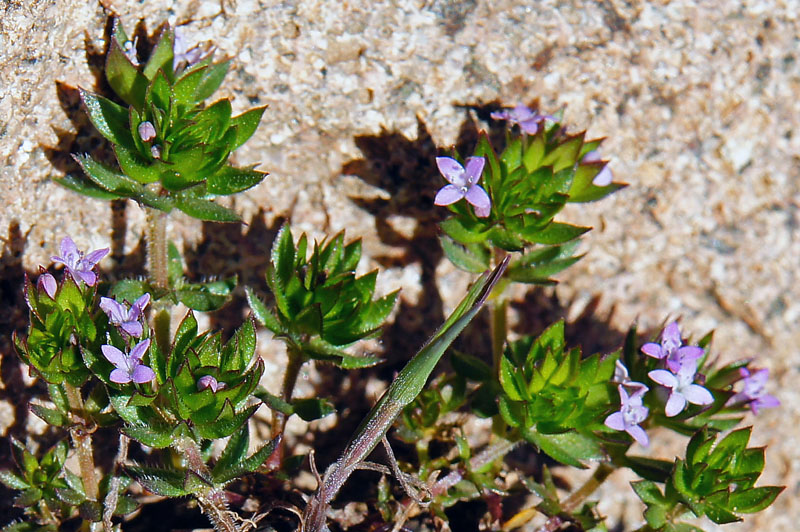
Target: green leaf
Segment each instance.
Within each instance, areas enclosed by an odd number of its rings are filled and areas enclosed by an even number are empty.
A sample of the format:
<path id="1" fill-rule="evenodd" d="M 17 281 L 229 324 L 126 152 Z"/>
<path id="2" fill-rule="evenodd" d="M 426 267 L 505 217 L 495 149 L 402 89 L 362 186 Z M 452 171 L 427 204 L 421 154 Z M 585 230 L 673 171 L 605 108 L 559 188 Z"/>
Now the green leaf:
<path id="1" fill-rule="evenodd" d="M 173 57 L 174 35 L 170 27 L 166 26 L 162 32 L 158 41 L 155 47 L 152 51 L 149 59 L 143 70 L 144 76 L 149 80 L 153 80 L 156 75 L 160 70 L 171 76 L 173 72 Z"/>
<path id="2" fill-rule="evenodd" d="M 172 444 L 173 440 L 172 432 L 172 428 L 168 426 L 158 426 L 152 425 L 126 425 L 120 430 L 129 437 L 149 447 L 156 449 L 160 449 L 168 447 Z"/>
<path id="3" fill-rule="evenodd" d="M 554 245 L 566 243 L 579 237 L 591 229 L 590 227 L 584 227 L 576 226 L 564 223 L 552 222 L 543 229 L 532 234 L 525 234 L 530 242 L 535 243 L 549 245 Z"/>
<path id="4" fill-rule="evenodd" d="M 737 492 L 730 494 L 727 507 L 732 511 L 738 513 L 756 513 L 766 508 L 771 505 L 779 494 L 786 488 L 783 487 L 770 486 L 753 488 L 741 492 Z"/>
<path id="5" fill-rule="evenodd" d="M 229 436 L 243 425 L 255 412 L 260 405 L 253 405 L 238 412 L 234 412 L 230 402 L 226 401 L 226 406 L 217 419 L 207 424 L 197 424 L 194 428 L 200 437 L 212 440 Z"/>
<path id="6" fill-rule="evenodd" d="M 236 139 L 231 149 L 234 150 L 244 144 L 255 132 L 267 106 L 254 108 L 231 119 L 231 127 L 236 127 Z"/>
<path id="7" fill-rule="evenodd" d="M 210 65 L 205 71 L 204 77 L 196 88 L 194 99 L 197 102 L 203 101 L 211 96 L 218 89 L 227 73 L 230 63 L 229 59 L 222 62 Z"/>
<path id="8" fill-rule="evenodd" d="M 249 189 L 259 184 L 269 174 L 249 168 L 236 168 L 232 166 L 225 166 L 209 177 L 206 184 L 208 194 L 221 195 L 229 195 L 241 192 Z"/>
<path id="9" fill-rule="evenodd" d="M 177 196 L 175 200 L 175 207 L 192 217 L 206 221 L 229 222 L 238 222 L 242 220 L 234 211 L 210 201 L 184 196 Z"/>
<path id="10" fill-rule="evenodd" d="M 29 488 L 31 486 L 23 478 L 12 472 L 8 470 L 0 470 L 0 480 L 3 484 L 12 489 L 21 490 Z"/>
<path id="11" fill-rule="evenodd" d="M 484 242 L 488 236 L 488 231 L 482 221 L 472 221 L 471 219 L 458 216 L 454 216 L 449 218 L 440 224 L 440 226 L 444 233 L 454 240 L 463 244 L 478 243 Z"/>
<path id="12" fill-rule="evenodd" d="M 667 500 L 656 483 L 650 481 L 645 480 L 641 481 L 630 482 L 634 491 L 641 500 L 649 505 L 665 504 Z"/>
<path id="13" fill-rule="evenodd" d="M 191 309 L 201 311 L 212 311 L 220 308 L 229 301 L 231 295 L 237 284 L 238 278 L 234 276 L 226 279 L 202 283 L 191 284 L 187 283 L 174 291 L 178 300 Z"/>
<path id="14" fill-rule="evenodd" d="M 212 471 L 212 477 L 216 478 L 217 474 L 221 471 L 228 469 L 244 460 L 247 454 L 249 443 L 249 429 L 246 423 L 241 428 L 230 437 L 222 454 L 216 463 Z"/>
<path id="15" fill-rule="evenodd" d="M 489 266 L 489 254 L 482 246 L 476 245 L 468 247 L 463 246 L 447 236 L 441 236 L 440 240 L 444 253 L 453 264 L 460 269 L 473 273 L 480 273 L 486 270 Z"/>
<path id="16" fill-rule="evenodd" d="M 245 287 L 246 295 L 248 303 L 257 321 L 275 334 L 284 334 L 287 333 L 275 316 L 258 297 L 250 287 Z"/>
<path id="17" fill-rule="evenodd" d="M 106 58 L 105 75 L 114 92 L 124 101 L 137 109 L 142 109 L 148 81 L 131 62 L 122 50 L 117 39 L 112 39 L 109 52 Z"/>
<path id="18" fill-rule="evenodd" d="M 380 362 L 379 358 L 371 355 L 363 356 L 354 356 L 342 350 L 319 338 L 313 338 L 312 340 L 302 345 L 304 354 L 313 359 L 332 363 L 344 369 L 357 369 L 371 367 Z"/>
<path id="19" fill-rule="evenodd" d="M 103 136 L 114 144 L 121 145 L 134 150 L 134 145 L 128 124 L 129 115 L 127 109 L 101 96 L 80 89 L 80 94 L 92 123 Z"/>
<path id="20" fill-rule="evenodd" d="M 185 488 L 185 475 L 177 471 L 161 469 L 152 467 L 138 466 L 127 466 L 124 471 L 128 474 L 143 486 L 147 490 L 155 494 L 167 497 L 179 497 L 190 495 L 192 492 Z"/>
<path id="21" fill-rule="evenodd" d="M 219 471 L 215 471 L 212 475 L 215 484 L 224 484 L 244 474 L 256 471 L 270 456 L 274 452 L 276 444 L 280 441 L 280 435 L 266 444 L 248 458 L 228 468 Z"/>
<path id="22" fill-rule="evenodd" d="M 125 197 L 125 196 L 105 190 L 101 188 L 89 181 L 72 175 L 68 175 L 60 178 L 57 177 L 53 180 L 58 184 L 66 188 L 82 195 L 96 199 L 109 200 L 117 199 Z"/>
<path id="23" fill-rule="evenodd" d="M 293 408 L 295 413 L 302 419 L 308 422 L 325 417 L 335 412 L 335 408 L 331 402 L 323 398 L 308 398 L 306 399 L 298 399 L 293 401 Z"/>
<path id="24" fill-rule="evenodd" d="M 291 404 L 272 394 L 259 385 L 254 392 L 253 395 L 262 401 L 269 408 L 288 416 L 294 413 L 294 409 Z"/>
<path id="25" fill-rule="evenodd" d="M 544 452 L 554 459 L 564 464 L 583 469 L 587 467 L 580 461 L 585 460 L 601 460 L 604 456 L 602 450 L 596 440 L 590 436 L 575 431 L 571 431 L 555 434 L 544 434 L 532 429 L 523 429 L 523 435 L 525 439 L 536 445 Z"/>
<path id="26" fill-rule="evenodd" d="M 275 268 L 275 272 L 283 287 L 288 283 L 294 268 L 295 254 L 295 249 L 290 225 L 285 223 L 276 236 L 271 249 L 271 262 Z"/>
<path id="27" fill-rule="evenodd" d="M 69 419 L 59 411 L 55 409 L 48 408 L 38 404 L 31 403 L 29 406 L 31 412 L 51 426 L 56 426 L 61 427 L 68 426 L 71 424 Z"/>
<path id="28" fill-rule="evenodd" d="M 126 175 L 140 183 L 145 184 L 152 183 L 158 181 L 161 175 L 158 164 L 152 164 L 146 160 L 135 150 L 131 150 L 121 145 L 115 145 L 114 150 L 121 169 Z"/>
<path id="29" fill-rule="evenodd" d="M 577 256 L 561 259 L 553 260 L 549 262 L 535 267 L 523 268 L 519 267 L 515 264 L 513 268 L 509 268 L 508 278 L 514 281 L 535 284 L 554 284 L 557 282 L 550 277 L 564 270 L 575 263 L 585 255 L 583 254 Z"/>

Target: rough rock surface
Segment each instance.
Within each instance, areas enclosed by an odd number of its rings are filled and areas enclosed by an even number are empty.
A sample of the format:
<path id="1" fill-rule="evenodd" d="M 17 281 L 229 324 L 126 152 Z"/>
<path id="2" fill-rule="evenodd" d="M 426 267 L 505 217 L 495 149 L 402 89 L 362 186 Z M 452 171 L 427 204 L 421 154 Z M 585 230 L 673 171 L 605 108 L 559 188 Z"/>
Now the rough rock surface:
<path id="1" fill-rule="evenodd" d="M 236 155 L 239 163 L 261 162 L 271 176 L 235 204 L 249 222 L 263 209 L 268 235 L 282 216 L 316 235 L 346 227 L 350 236 L 364 236 L 367 256 L 392 256 L 392 246 L 375 238 L 375 218 L 348 197 L 388 198 L 393 189 L 352 176 L 358 172 L 370 139 L 393 132 L 406 137 L 411 150 L 420 128 L 440 147 L 453 144 L 468 114 L 464 107 L 497 100 L 508 106 L 538 98 L 544 111 L 566 107 L 566 121 L 608 139 L 603 146 L 617 178 L 632 185 L 600 204 L 571 208 L 568 219 L 596 227 L 586 238 L 589 255 L 563 276 L 557 294 L 572 304 L 571 315 L 599 294 L 599 312 L 621 331 L 636 319 L 642 329 L 655 329 L 668 316 L 681 316 L 684 329 L 698 336 L 715 328 L 715 351 L 726 359 L 753 357 L 772 371 L 771 390 L 784 405 L 756 418 L 756 445 L 769 445 L 764 483 L 788 486 L 771 510 L 725 530 L 796 531 L 800 510 L 796 501 L 800 485 L 798 356 L 800 305 L 798 217 L 800 172 L 800 74 L 798 4 L 795 0 L 643 1 L 396 0 L 391 2 L 299 0 L 282 2 L 246 0 L 142 2 L 106 0 L 130 29 L 143 17 L 150 32 L 165 20 L 185 25 L 196 41 L 214 39 L 221 54 L 236 57 L 221 94 L 233 96 L 235 110 L 270 104 L 256 136 Z M 7 0 L 0 5 L 0 231 L 10 236 L 2 264 L 13 263 L 16 246 L 24 242 L 23 265 L 29 272 L 48 261 L 62 235 L 71 234 L 82 248 L 115 245 L 119 256 L 136 248 L 142 233 L 142 217 L 135 205 L 113 209 L 103 202 L 80 199 L 49 179 L 70 170 L 69 151 L 90 151 L 97 139 L 75 136 L 85 126 L 71 87 L 94 85 L 98 59 L 86 50 L 103 50 L 108 10 L 88 0 Z M 608 489 L 601 509 L 635 527 L 642 511 L 626 490 Z M 409 297 L 417 297 L 420 268 L 414 263 L 388 269 L 386 291 L 410 281 Z M 189 247 L 200 240 L 199 223 L 177 215 L 170 226 L 174 236 Z M 414 233 L 415 220 L 398 211 L 384 220 L 400 235 Z M 15 283 L 4 279 L 2 301 L 13 311 Z M 121 212 L 127 217 L 126 232 L 113 231 Z M 439 179 L 430 171 L 427 195 L 434 193 Z M 439 267 L 443 282 L 453 277 L 448 267 Z M 373 157 L 366 166 L 374 169 L 385 162 Z M 444 299 L 451 306 L 458 293 Z"/>

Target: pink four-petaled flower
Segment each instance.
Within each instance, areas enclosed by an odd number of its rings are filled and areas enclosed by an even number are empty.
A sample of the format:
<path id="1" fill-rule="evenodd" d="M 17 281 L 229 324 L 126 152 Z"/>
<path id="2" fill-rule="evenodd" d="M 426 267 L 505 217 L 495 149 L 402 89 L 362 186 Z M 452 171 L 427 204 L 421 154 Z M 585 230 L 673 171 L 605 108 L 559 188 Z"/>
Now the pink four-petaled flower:
<path id="1" fill-rule="evenodd" d="M 743 390 L 732 397 L 729 402 L 731 404 L 736 403 L 747 402 L 753 413 L 757 415 L 760 409 L 780 406 L 780 401 L 775 397 L 766 393 L 766 384 L 769 374 L 769 369 L 762 369 L 752 372 L 747 368 L 740 368 L 740 374 L 743 378 Z"/>
<path id="2" fill-rule="evenodd" d="M 113 299 L 102 297 L 99 306 L 107 315 L 111 324 L 118 327 L 129 336 L 138 338 L 142 336 L 143 332 L 142 324 L 139 322 L 139 318 L 150 300 L 150 293 L 145 293 L 132 304 L 129 310 L 125 304 L 117 302 Z"/>
<path id="3" fill-rule="evenodd" d="M 603 423 L 614 430 L 627 432 L 631 436 L 639 443 L 644 446 L 648 446 L 649 439 L 644 429 L 638 425 L 648 417 L 649 409 L 643 405 L 643 393 L 635 393 L 629 396 L 623 385 L 619 385 L 618 388 L 621 402 L 620 411 L 610 414 Z"/>
<path id="4" fill-rule="evenodd" d="M 542 115 L 524 105 L 521 104 L 510 110 L 506 109 L 500 111 L 491 113 L 491 118 L 498 120 L 506 120 L 513 124 L 518 124 L 525 134 L 533 135 L 537 133 L 539 127 L 539 123 L 546 119 L 553 121 L 557 120 L 552 115 Z"/>
<path id="5" fill-rule="evenodd" d="M 97 280 L 97 276 L 92 270 L 97 263 L 109 252 L 109 248 L 104 248 L 93 251 L 84 256 L 84 253 L 79 250 L 73 240 L 68 236 L 62 240 L 60 247 L 61 256 L 52 256 L 51 260 L 64 265 L 69 275 L 77 281 L 82 281 L 89 286 L 94 286 Z"/>
<path id="6" fill-rule="evenodd" d="M 671 322 L 663 330 L 661 336 L 661 343 L 646 343 L 640 349 L 647 355 L 659 359 L 664 359 L 668 368 L 673 374 L 677 374 L 682 367 L 684 362 L 695 361 L 703 356 L 704 350 L 697 346 L 682 346 L 682 342 L 680 330 L 677 322 Z"/>
<path id="7" fill-rule="evenodd" d="M 486 160 L 482 157 L 471 157 L 467 158 L 464 166 L 454 159 L 449 157 L 437 157 L 436 160 L 438 168 L 443 177 L 450 183 L 438 191 L 434 201 L 436 205 L 445 206 L 456 202 L 463 198 L 474 207 L 476 216 L 481 217 L 488 217 L 491 211 L 491 201 L 489 195 L 481 186 L 477 184 L 481 177 Z"/>
<path id="8" fill-rule="evenodd" d="M 111 371 L 109 378 L 112 382 L 123 384 L 133 381 L 135 383 L 140 384 L 152 381 L 155 377 L 154 371 L 149 367 L 142 363 L 142 359 L 150 345 L 151 339 L 145 339 L 132 348 L 129 354 L 125 354 L 117 348 L 111 345 L 105 345 L 101 346 L 101 350 L 106 359 L 114 365 L 115 369 Z"/>
<path id="9" fill-rule="evenodd" d="M 202 390 L 210 388 L 214 394 L 219 390 L 226 389 L 226 383 L 217 381 L 217 379 L 210 375 L 206 375 L 198 378 L 197 384 L 198 390 Z"/>
<path id="10" fill-rule="evenodd" d="M 650 371 L 647 375 L 654 381 L 670 390 L 670 394 L 665 407 L 665 413 L 667 417 L 673 417 L 682 412 L 688 403 L 704 406 L 713 403 L 714 398 L 710 391 L 694 382 L 696 374 L 696 360 L 688 359 L 681 362 L 677 372 L 662 369 Z"/>

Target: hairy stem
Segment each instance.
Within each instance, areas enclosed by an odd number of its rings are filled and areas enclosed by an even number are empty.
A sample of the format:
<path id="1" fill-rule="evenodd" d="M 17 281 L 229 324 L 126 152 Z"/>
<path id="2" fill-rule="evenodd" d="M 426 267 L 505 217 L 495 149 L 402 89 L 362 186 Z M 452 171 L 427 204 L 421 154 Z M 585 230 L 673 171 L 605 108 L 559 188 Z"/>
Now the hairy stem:
<path id="1" fill-rule="evenodd" d="M 127 459 L 129 443 L 129 438 L 121 432 L 119 438 L 118 452 L 115 458 L 114 465 L 114 475 L 110 482 L 108 492 L 104 501 L 103 524 L 105 532 L 112 532 L 113 528 L 112 518 L 116 509 L 119 499 L 121 483 L 121 478 L 117 473 L 119 468 Z"/>
<path id="2" fill-rule="evenodd" d="M 168 273 L 168 259 L 166 230 L 167 216 L 165 212 L 149 207 L 144 207 L 146 216 L 147 261 L 148 274 L 151 282 L 157 287 L 165 290 L 169 288 Z"/>
<path id="3" fill-rule="evenodd" d="M 72 415 L 74 425 L 70 429 L 70 434 L 78 456 L 80 474 L 87 499 L 97 501 L 99 496 L 98 481 L 94 466 L 91 430 L 87 423 L 84 408 L 84 404 L 79 389 L 64 382 L 64 386 Z"/>
<path id="4" fill-rule="evenodd" d="M 216 530 L 222 532 L 238 532 L 239 530 L 233 519 L 233 513 L 227 509 L 227 501 L 224 493 L 210 485 L 194 493 L 194 495 Z M 210 479 L 210 472 L 196 443 L 191 438 L 185 437 L 177 440 L 173 443 L 174 449 L 183 456 L 187 467 L 200 478 Z"/>

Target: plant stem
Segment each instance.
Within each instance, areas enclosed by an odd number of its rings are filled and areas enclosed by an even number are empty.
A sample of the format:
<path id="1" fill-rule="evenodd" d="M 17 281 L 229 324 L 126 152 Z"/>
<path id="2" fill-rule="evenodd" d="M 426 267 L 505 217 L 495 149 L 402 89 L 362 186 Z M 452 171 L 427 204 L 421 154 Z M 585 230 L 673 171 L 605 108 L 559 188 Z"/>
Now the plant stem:
<path id="1" fill-rule="evenodd" d="M 590 478 L 577 490 L 567 497 L 561 505 L 563 511 L 569 513 L 574 512 L 585 500 L 589 496 L 616 470 L 608 464 L 601 463 Z"/>
<path id="2" fill-rule="evenodd" d="M 160 210 L 145 206 L 146 222 L 147 254 L 147 262 L 148 274 L 151 282 L 159 288 L 166 290 L 169 288 L 168 273 L 168 259 L 166 231 L 167 214 Z"/>
<path id="3" fill-rule="evenodd" d="M 491 331 L 493 362 L 495 374 L 499 376 L 500 366 L 507 334 L 507 317 L 508 303 L 504 293 L 506 284 L 500 282 L 493 298 L 488 303 L 490 311 L 491 323 Z M 507 254 L 505 251 L 499 248 L 494 249 L 492 264 L 493 268 L 502 262 Z"/>
<path id="4" fill-rule="evenodd" d="M 70 429 L 70 433 L 74 447 L 77 451 L 81 477 L 86 497 L 92 501 L 97 501 L 99 496 L 98 482 L 95 471 L 90 427 L 87 425 L 83 401 L 79 390 L 68 383 L 63 383 L 72 415 L 74 424 Z"/>
<path id="5" fill-rule="evenodd" d="M 126 435 L 120 433 L 119 440 L 118 452 L 114 462 L 114 474 L 110 482 L 108 492 L 104 501 L 103 524 L 105 532 L 113 532 L 113 527 L 112 518 L 116 509 L 119 499 L 119 493 L 121 485 L 121 477 L 116 474 L 118 469 L 127 459 L 129 439 Z"/>
<path id="6" fill-rule="evenodd" d="M 305 358 L 300 348 L 291 344 L 287 344 L 288 363 L 285 372 L 281 390 L 281 399 L 290 404 L 297 380 Z M 273 439 L 283 434 L 288 419 L 287 415 L 277 410 L 273 410 L 271 436 Z M 267 469 L 278 469 L 282 461 L 284 446 L 284 438 L 279 440 L 275 450 L 268 459 L 265 465 Z"/>
<path id="7" fill-rule="evenodd" d="M 202 509 L 207 515 L 217 531 L 226 532 L 238 532 L 239 530 L 232 517 L 232 512 L 228 510 L 225 493 L 208 484 L 206 488 L 194 493 Z M 187 467 L 200 478 L 210 479 L 210 473 L 207 466 L 197 445 L 191 438 L 184 437 L 177 440 L 173 443 L 174 449 L 184 457 Z"/>

